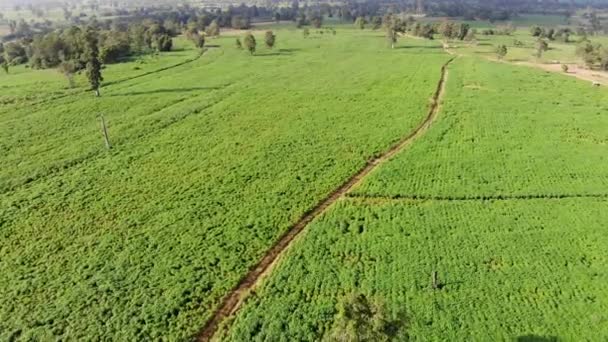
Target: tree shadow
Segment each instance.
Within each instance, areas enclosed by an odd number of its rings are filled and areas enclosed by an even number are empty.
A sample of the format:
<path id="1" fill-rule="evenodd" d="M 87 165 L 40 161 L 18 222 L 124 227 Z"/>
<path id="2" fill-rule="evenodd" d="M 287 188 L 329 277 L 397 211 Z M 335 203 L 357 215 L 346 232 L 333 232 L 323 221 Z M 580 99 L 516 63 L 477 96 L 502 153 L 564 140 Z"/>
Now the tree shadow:
<path id="1" fill-rule="evenodd" d="M 147 95 L 151 94 L 172 93 L 180 93 L 200 91 L 215 90 L 221 89 L 221 87 L 188 87 L 190 88 L 185 88 L 163 89 L 158 89 L 146 91 L 138 91 L 128 92 L 116 94 L 112 94 L 106 95 L 110 97 L 126 96 Z"/>
<path id="2" fill-rule="evenodd" d="M 207 44 L 205 45 L 204 46 L 204 47 L 211 48 L 217 48 L 221 46 L 218 44 Z"/>
<path id="3" fill-rule="evenodd" d="M 558 338 L 555 336 L 541 336 L 531 334 L 527 335 L 520 336 L 516 338 L 516 342 L 557 342 Z"/>
<path id="4" fill-rule="evenodd" d="M 442 47 L 441 46 L 437 46 L 419 45 L 405 45 L 403 46 L 396 46 L 395 49 L 435 49 L 442 49 Z"/>
<path id="5" fill-rule="evenodd" d="M 285 56 L 294 54 L 291 51 L 287 50 L 282 50 L 282 49 L 274 52 L 258 53 L 254 54 L 255 57 L 277 56 L 285 55 L 283 56 Z"/>

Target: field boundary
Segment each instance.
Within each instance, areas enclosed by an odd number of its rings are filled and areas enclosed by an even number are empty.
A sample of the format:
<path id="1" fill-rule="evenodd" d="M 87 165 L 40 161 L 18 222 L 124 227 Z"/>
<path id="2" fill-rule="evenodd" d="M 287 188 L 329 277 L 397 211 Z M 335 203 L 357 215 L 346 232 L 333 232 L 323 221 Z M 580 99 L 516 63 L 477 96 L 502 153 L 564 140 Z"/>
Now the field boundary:
<path id="1" fill-rule="evenodd" d="M 459 196 L 438 196 L 416 195 L 395 195 L 357 194 L 349 193 L 345 196 L 350 199 L 354 199 L 366 201 L 379 202 L 414 202 L 437 201 L 447 202 L 452 201 L 498 201 L 521 200 L 556 200 L 565 199 L 588 198 L 608 198 L 608 193 L 588 194 L 538 194 L 516 195 L 481 195 Z"/>
<path id="2" fill-rule="evenodd" d="M 333 204 L 361 182 L 364 178 L 380 165 L 391 158 L 410 144 L 425 132 L 436 118 L 440 108 L 440 103 L 445 91 L 445 86 L 448 74 L 448 66 L 456 58 L 452 57 L 442 65 L 440 77 L 435 91 L 432 96 L 427 116 L 411 133 L 401 139 L 381 155 L 370 160 L 361 169 L 314 207 L 308 211 L 289 229 L 280 237 L 258 262 L 222 300 L 210 318 L 195 337 L 196 341 L 204 342 L 212 340 L 223 322 L 236 313 L 244 301 L 252 291 L 261 284 L 265 277 L 271 273 L 274 267 L 289 248 L 294 240 L 306 228 L 309 223 L 322 214 Z"/>

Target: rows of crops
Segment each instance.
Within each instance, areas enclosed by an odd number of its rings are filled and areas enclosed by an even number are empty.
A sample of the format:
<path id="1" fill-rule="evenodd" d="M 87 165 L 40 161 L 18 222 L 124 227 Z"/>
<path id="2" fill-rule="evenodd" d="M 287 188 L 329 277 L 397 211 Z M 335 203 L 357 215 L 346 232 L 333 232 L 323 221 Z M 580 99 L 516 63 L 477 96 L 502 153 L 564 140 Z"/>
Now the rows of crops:
<path id="1" fill-rule="evenodd" d="M 518 337 L 532 336 L 568 340 L 600 340 L 608 336 L 608 275 L 606 271 L 608 240 L 605 229 L 608 218 L 608 200 L 586 199 L 510 201 L 454 201 L 409 203 L 398 201 L 378 203 L 350 199 L 341 202 L 322 218 L 310 226 L 305 238 L 293 247 L 265 285 L 253 294 L 239 313 L 226 339 L 238 341 L 291 340 L 306 341 L 319 340 L 331 332 L 340 298 L 353 293 L 361 293 L 384 303 L 391 319 L 401 323 L 396 338 L 403 341 L 407 335 L 414 340 L 460 341 L 512 340 Z M 431 275 L 435 269 L 440 281 L 445 286 L 440 290 L 431 290 Z"/>
<path id="2" fill-rule="evenodd" d="M 238 341 L 289 340 L 321 340 L 334 335 L 343 300 L 357 293 L 385 304 L 393 329 L 388 336 L 401 340 L 514 340 L 601 340 L 608 337 L 608 288 L 606 224 L 608 220 L 607 91 L 592 88 L 586 83 L 533 70 L 462 57 L 451 64 L 446 93 L 439 116 L 422 138 L 368 176 L 359 187 L 307 228 L 304 237 L 293 245 L 270 276 L 245 303 L 229 327 L 221 332 L 225 339 Z M 440 286 L 433 288 L 432 273 L 437 274 Z"/>
<path id="3" fill-rule="evenodd" d="M 608 92 L 602 89 L 593 89 L 589 83 L 542 71 L 462 57 L 453 64 L 440 117 L 431 130 L 406 152 L 398 156 L 369 177 L 355 193 L 360 195 L 442 197 L 485 196 L 539 196 L 608 194 L 608 150 Z"/>
<path id="4" fill-rule="evenodd" d="M 279 46 L 275 52 L 260 48 L 255 57 L 233 47 L 235 38 L 227 37 L 208 42 L 217 46 L 198 60 L 182 66 L 104 87 L 100 100 L 83 95 L 46 101 L 18 112 L 0 112 L 2 150 L 0 180 L 0 341 L 16 336 L 37 339 L 117 340 L 186 339 L 197 331 L 223 296 L 293 222 L 362 166 L 372 156 L 384 150 L 418 124 L 426 114 L 427 103 L 439 77 L 439 68 L 449 57 L 424 42 L 409 41 L 410 49 L 387 49 L 378 34 L 339 30 L 336 36 L 314 34 L 305 40 L 299 31 L 277 31 Z M 105 113 L 114 149 L 104 152 L 96 114 Z M 131 69 L 122 65 L 119 79 L 128 78 Z M 34 72 L 14 77 L 36 77 Z M 134 76 L 143 70 L 132 70 Z"/>

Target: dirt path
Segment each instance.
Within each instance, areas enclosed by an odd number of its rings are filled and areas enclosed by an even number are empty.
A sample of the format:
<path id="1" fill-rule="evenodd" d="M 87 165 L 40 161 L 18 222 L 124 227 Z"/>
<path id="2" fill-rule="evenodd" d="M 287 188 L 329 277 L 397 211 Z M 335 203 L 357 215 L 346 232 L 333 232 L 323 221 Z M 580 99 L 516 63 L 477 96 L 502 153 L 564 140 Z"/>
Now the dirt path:
<path id="1" fill-rule="evenodd" d="M 236 287 L 231 290 L 223 299 L 218 308 L 204 326 L 196 337 L 196 341 L 210 341 L 216 333 L 221 323 L 231 316 L 235 314 L 249 294 L 256 288 L 271 271 L 294 240 L 312 220 L 319 216 L 334 203 L 361 182 L 361 180 L 380 165 L 402 150 L 425 132 L 437 116 L 442 98 L 445 91 L 445 86 L 448 74 L 447 67 L 454 59 L 453 57 L 441 67 L 441 75 L 426 118 L 416 129 L 380 156 L 369 161 L 366 165 L 315 207 L 308 212 L 279 239 L 265 254 L 255 267 L 249 271 Z"/>
<path id="2" fill-rule="evenodd" d="M 596 82 L 603 85 L 608 85 L 608 72 L 605 71 L 591 70 L 574 63 L 565 63 L 568 67 L 568 71 L 567 73 L 562 70 L 562 64 L 558 63 L 547 64 L 545 63 L 538 63 L 526 61 L 517 61 L 499 60 L 495 58 L 487 56 L 482 57 L 491 61 L 535 68 L 544 70 L 546 71 L 558 73 L 583 80 L 592 82 Z M 459 54 L 450 48 L 449 44 L 443 43 L 443 48 L 448 54 L 458 56 L 466 56 L 463 54 Z"/>
<path id="3" fill-rule="evenodd" d="M 604 85 L 608 85 L 608 72 L 592 70 L 581 67 L 579 65 L 570 63 L 566 64 L 568 67 L 568 71 L 566 74 L 562 69 L 561 64 L 547 64 L 527 62 L 512 62 L 513 64 L 526 66 L 539 68 L 547 71 L 559 73 L 569 76 L 592 82 L 597 82 Z"/>

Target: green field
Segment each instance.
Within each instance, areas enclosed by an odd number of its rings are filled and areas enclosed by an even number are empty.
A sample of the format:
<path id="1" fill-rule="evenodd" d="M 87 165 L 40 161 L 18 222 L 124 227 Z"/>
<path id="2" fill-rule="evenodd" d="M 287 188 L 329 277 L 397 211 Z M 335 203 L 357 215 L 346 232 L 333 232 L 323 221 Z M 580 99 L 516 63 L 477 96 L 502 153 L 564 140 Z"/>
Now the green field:
<path id="1" fill-rule="evenodd" d="M 451 67 L 451 72 L 440 120 L 433 127 L 419 142 L 369 177 L 354 193 L 363 194 L 412 197 L 550 196 L 608 195 L 608 157 L 606 153 L 608 141 L 608 91 L 592 88 L 589 83 L 553 73 L 499 63 L 483 61 L 476 58 L 460 58 Z"/>
<path id="2" fill-rule="evenodd" d="M 608 219 L 608 160 L 607 156 L 608 92 L 589 87 L 588 83 L 531 69 L 484 61 L 477 58 L 461 57 L 452 64 L 439 118 L 420 140 L 369 175 L 361 185 L 309 227 L 305 236 L 293 246 L 275 271 L 249 299 L 224 337 L 231 340 L 319 340 L 330 336 L 341 298 L 356 292 L 385 303 L 391 320 L 401 323 L 396 339 L 472 341 L 514 340 L 523 338 L 594 341 L 608 339 L 608 274 L 604 268 L 608 240 L 605 236 L 605 224 Z M 443 285 L 439 291 L 431 289 L 431 274 L 436 270 Z"/>
<path id="3" fill-rule="evenodd" d="M 304 239 L 293 247 L 265 285 L 257 290 L 237 316 L 226 340 L 243 341 L 318 341 L 331 330 L 339 298 L 353 292 L 376 298 L 385 303 L 390 319 L 401 323 L 396 340 L 453 341 L 514 341 L 519 337 L 534 336 L 533 341 L 557 340 L 564 341 L 599 341 L 608 338 L 608 274 L 604 267 L 607 262 L 605 223 L 608 219 L 608 201 L 587 199 L 508 201 L 432 201 L 412 203 L 398 201 L 376 202 L 349 199 L 342 201 L 310 227 Z M 430 283 L 432 270 L 437 270 L 444 287 L 440 290 L 431 290 Z"/>
<path id="4" fill-rule="evenodd" d="M 378 165 L 305 228 L 267 276 L 257 283 L 236 314 L 223 322 L 218 339 L 240 341 L 328 341 L 336 323 L 341 299 L 357 293 L 384 303 L 394 328 L 390 336 L 398 340 L 460 341 L 529 340 L 608 340 L 608 234 L 608 90 L 564 75 L 486 60 L 495 44 L 520 38 L 531 45 L 529 34 L 520 29 L 514 36 L 479 37 L 478 46 L 456 43 L 457 58 L 443 51 L 440 42 L 400 37 L 396 49 L 389 49 L 384 33 L 337 24 L 337 35 L 312 29 L 308 38 L 287 23 L 261 25 L 254 33 L 258 42 L 255 56 L 235 47 L 235 35 L 208 38 L 203 52 L 183 37 L 177 37 L 171 52 L 140 56 L 105 67 L 100 99 L 88 90 L 84 73 L 77 75 L 75 89 L 55 70 L 35 70 L 19 65 L 0 78 L 0 340 L 143 340 L 187 341 L 193 338 L 220 307 L 222 301 L 286 232 L 362 169 Z M 440 110 L 404 149 L 389 159 L 376 159 L 424 123 L 432 108 Z M 544 59 L 576 60 L 573 44 L 552 44 Z M 432 101 L 444 64 L 452 59 L 438 107 Z M 263 47 L 263 28 L 274 28 L 278 41 L 274 49 Z M 509 48 L 508 61 L 529 60 L 530 48 Z M 100 114 L 107 123 L 112 149 L 106 150 L 100 127 Z M 430 279 L 437 272 L 441 286 L 433 290 Z"/>
<path id="5" fill-rule="evenodd" d="M 428 100 L 436 86 L 442 64 L 450 58 L 433 45 L 420 41 L 402 41 L 408 48 L 388 50 L 380 32 L 339 30 L 337 36 L 314 34 L 305 40 L 299 30 L 277 30 L 278 46 L 273 52 L 260 46 L 254 57 L 234 47 L 234 36 L 208 41 L 209 49 L 201 58 L 163 71 L 153 71 L 196 55 L 196 51 L 178 51 L 149 64 L 130 63 L 110 66 L 104 71 L 106 84 L 99 99 L 81 88 L 65 91 L 66 81 L 57 73 L 19 69 L 1 81 L 3 88 L 18 85 L 19 89 L 2 96 L 7 105 L 0 112 L 0 139 L 3 153 L 0 180 L 0 338 L 48 339 L 120 340 L 185 339 L 197 332 L 228 289 L 232 288 L 272 243 L 296 220 L 374 156 L 411 131 L 426 115 Z M 97 115 L 105 114 L 113 149 L 105 152 Z"/>

